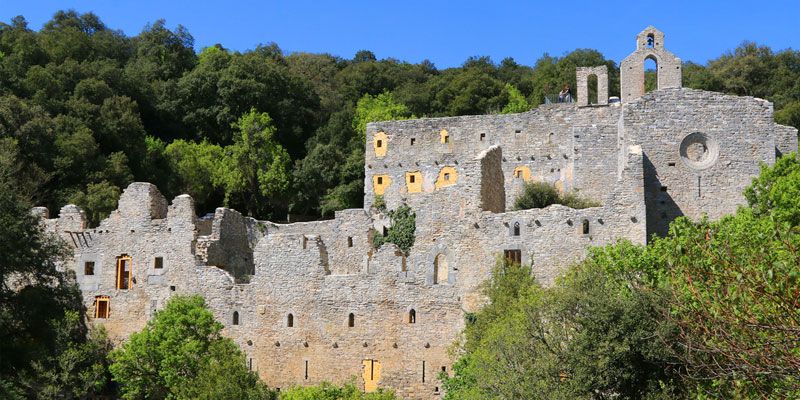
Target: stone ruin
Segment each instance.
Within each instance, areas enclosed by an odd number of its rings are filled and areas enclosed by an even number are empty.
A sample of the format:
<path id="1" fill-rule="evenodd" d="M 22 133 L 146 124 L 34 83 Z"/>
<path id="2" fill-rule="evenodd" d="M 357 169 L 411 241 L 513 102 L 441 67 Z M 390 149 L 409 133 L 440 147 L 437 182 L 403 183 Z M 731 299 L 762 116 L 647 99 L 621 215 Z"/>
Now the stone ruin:
<path id="1" fill-rule="evenodd" d="M 402 398 L 434 399 L 442 395 L 438 373 L 449 373 L 452 362 L 447 351 L 464 327 L 464 313 L 476 311 L 484 301 L 478 289 L 500 256 L 533 265 L 533 274 L 546 284 L 587 254 L 587 249 L 624 239 L 643 244 L 650 235 L 664 235 L 670 222 L 678 216 L 719 218 L 744 203 L 742 193 L 763 162 L 771 165 L 780 154 L 797 150 L 797 129 L 774 123 L 772 103 L 761 99 L 681 88 L 681 61 L 664 48 L 664 34 L 650 26 L 636 37 L 636 51 L 621 62 L 621 102 L 609 103 L 607 67 L 578 68 L 578 103 L 549 104 L 521 114 L 448 117 L 371 123 L 367 126 L 364 208 L 338 211 L 332 220 L 281 224 L 249 218 L 232 209 L 218 208 L 213 215 L 197 218 L 191 196 L 180 195 L 168 203 L 152 183 L 132 183 L 120 197 L 118 209 L 95 228 L 87 228 L 84 212 L 72 204 L 61 208 L 58 218 L 48 219 L 46 209 L 36 208 L 45 225 L 74 248 L 74 260 L 67 266 L 75 271 L 93 324 L 102 324 L 117 342 L 141 328 L 175 294 L 201 294 L 224 327 L 224 334 L 236 341 L 246 354 L 248 366 L 273 387 L 347 381 L 353 375 L 367 392 L 382 387 L 395 389 Z M 544 181 L 600 202 L 600 206 L 583 209 L 554 205 L 541 209 L 510 211 L 525 181 Z M 371 206 L 379 194 L 391 210 L 406 203 L 417 213 L 415 244 L 407 255 L 390 243 L 374 250 L 370 240 L 390 222 L 385 214 Z M 658 63 L 658 89 L 645 94 L 643 62 L 650 57 Z M 589 104 L 588 76 L 597 76 L 598 101 Z"/>

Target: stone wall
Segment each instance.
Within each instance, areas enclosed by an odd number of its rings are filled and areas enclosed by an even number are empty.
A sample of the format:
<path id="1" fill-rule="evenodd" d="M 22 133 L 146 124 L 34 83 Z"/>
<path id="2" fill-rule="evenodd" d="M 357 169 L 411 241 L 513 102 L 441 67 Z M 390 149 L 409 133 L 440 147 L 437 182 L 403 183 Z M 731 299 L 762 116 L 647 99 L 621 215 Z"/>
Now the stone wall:
<path id="1" fill-rule="evenodd" d="M 650 26 L 636 36 L 636 50 L 621 62 L 620 67 L 621 100 L 625 102 L 632 101 L 640 97 L 645 93 L 644 65 L 647 58 L 656 61 L 657 75 L 657 89 L 682 87 L 682 63 L 680 59 L 664 48 L 664 33 Z"/>
<path id="2" fill-rule="evenodd" d="M 760 163 L 772 164 L 775 159 L 776 140 L 786 140 L 774 135 L 778 129 L 773 121 L 771 105 L 767 101 L 748 97 L 741 97 L 684 88 L 672 88 L 649 93 L 637 100 L 623 105 L 625 130 L 631 141 L 641 143 L 645 156 L 645 199 L 647 206 L 648 234 L 665 234 L 671 221 L 682 214 L 695 219 L 705 214 L 714 219 L 736 211 L 737 206 L 744 203 L 743 190 L 760 171 Z"/>
<path id="3" fill-rule="evenodd" d="M 430 399 L 442 395 L 438 373 L 451 371 L 448 350 L 464 327 L 464 312 L 476 312 L 486 300 L 479 289 L 498 260 L 508 256 L 532 265 L 535 276 L 546 285 L 587 254 L 588 248 L 626 239 L 643 245 L 649 234 L 664 234 L 669 222 L 680 215 L 719 218 L 743 203 L 741 192 L 759 170 L 759 163 L 773 163 L 777 154 L 797 150 L 797 130 L 773 123 L 772 105 L 764 100 L 680 88 L 680 61 L 663 48 L 663 34 L 650 27 L 637 36 L 637 51 L 623 62 L 623 104 L 597 105 L 553 104 L 521 114 L 433 118 L 367 124 L 364 208 L 338 211 L 332 220 L 283 224 L 255 220 L 223 207 L 204 217 L 196 217 L 192 198 L 182 194 L 169 203 L 150 183 L 133 183 L 122 193 L 117 210 L 95 228 L 88 228 L 84 212 L 74 205 L 63 206 L 57 218 L 49 218 L 47 209 L 34 209 L 46 226 L 74 248 L 74 259 L 67 266 L 74 269 L 91 317 L 97 296 L 106 296 L 111 308 L 107 318 L 92 318 L 92 323 L 104 325 L 117 343 L 138 329 L 174 294 L 202 294 L 227 335 L 241 346 L 249 364 L 272 387 L 348 381 L 353 376 L 363 388 L 389 387 L 405 398 Z M 510 211 L 525 181 L 544 181 L 597 201 L 600 206 L 578 210 L 555 204 L 543 209 Z M 391 223 L 385 212 L 371 206 L 379 193 L 391 210 L 407 203 L 416 214 L 415 244 L 406 255 L 391 243 L 375 250 L 371 240 Z M 659 56 L 659 89 L 644 95 L 630 88 L 642 83 L 625 71 L 649 56 Z M 118 264 L 124 258 L 131 273 L 128 287 L 119 287 Z M 678 69 L 662 74 L 661 69 L 677 63 Z M 582 68 L 583 76 L 601 71 Z"/>
<path id="4" fill-rule="evenodd" d="M 607 65 L 595 67 L 577 67 L 576 72 L 578 97 L 577 102 L 577 106 L 586 106 L 590 104 L 589 97 L 589 77 L 593 75 L 596 79 L 596 88 L 597 98 L 593 104 L 602 105 L 608 104 L 608 78 Z"/>

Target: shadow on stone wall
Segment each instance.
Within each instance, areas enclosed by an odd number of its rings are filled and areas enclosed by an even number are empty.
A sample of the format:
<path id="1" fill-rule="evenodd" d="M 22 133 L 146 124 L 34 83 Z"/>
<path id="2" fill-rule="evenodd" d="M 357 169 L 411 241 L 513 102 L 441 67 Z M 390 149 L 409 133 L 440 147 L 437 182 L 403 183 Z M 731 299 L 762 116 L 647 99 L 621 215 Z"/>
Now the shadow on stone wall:
<path id="1" fill-rule="evenodd" d="M 645 153 L 643 156 L 645 201 L 647 221 L 647 237 L 649 241 L 653 234 L 664 237 L 668 233 L 669 225 L 675 218 L 685 215 L 668 191 L 668 187 L 660 181 L 655 167 Z"/>

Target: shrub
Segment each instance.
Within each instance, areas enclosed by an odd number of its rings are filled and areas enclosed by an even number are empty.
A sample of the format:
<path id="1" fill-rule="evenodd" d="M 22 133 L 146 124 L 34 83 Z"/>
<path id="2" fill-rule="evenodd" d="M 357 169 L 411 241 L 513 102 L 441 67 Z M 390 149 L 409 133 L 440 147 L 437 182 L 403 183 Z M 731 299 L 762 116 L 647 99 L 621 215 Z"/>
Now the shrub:
<path id="1" fill-rule="evenodd" d="M 552 184 L 544 182 L 525 182 L 522 193 L 516 199 L 514 205 L 514 210 L 520 210 L 538 208 L 543 208 L 555 204 L 559 204 L 576 209 L 586 208 L 599 206 L 600 204 L 593 200 L 580 197 L 576 194 L 571 192 L 562 195 L 556 187 Z"/>
<path id="2" fill-rule="evenodd" d="M 337 386 L 330 383 L 326 382 L 313 386 L 298 386 L 292 387 L 280 394 L 279 400 L 393 400 L 397 398 L 392 391 L 385 391 L 381 389 L 372 393 L 364 393 L 352 381 L 341 386 Z"/>
<path id="3" fill-rule="evenodd" d="M 385 243 L 394 243 L 407 255 L 415 240 L 416 218 L 415 214 L 408 205 L 404 204 L 395 210 L 389 211 L 389 216 L 391 220 L 391 225 L 388 230 L 387 235 L 374 234 L 373 239 L 373 246 L 377 249 Z"/>

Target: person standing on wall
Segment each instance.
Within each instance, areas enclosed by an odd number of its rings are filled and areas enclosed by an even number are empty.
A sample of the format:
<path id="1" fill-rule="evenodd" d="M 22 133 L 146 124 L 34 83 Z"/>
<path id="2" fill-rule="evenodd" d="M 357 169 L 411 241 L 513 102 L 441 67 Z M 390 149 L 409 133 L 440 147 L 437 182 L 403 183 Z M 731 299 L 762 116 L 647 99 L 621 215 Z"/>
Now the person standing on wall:
<path id="1" fill-rule="evenodd" d="M 561 92 L 560 91 L 558 99 L 559 103 L 570 102 L 572 101 L 571 96 L 571 91 L 569 87 L 569 85 L 565 85 Z"/>

